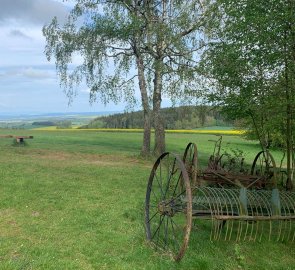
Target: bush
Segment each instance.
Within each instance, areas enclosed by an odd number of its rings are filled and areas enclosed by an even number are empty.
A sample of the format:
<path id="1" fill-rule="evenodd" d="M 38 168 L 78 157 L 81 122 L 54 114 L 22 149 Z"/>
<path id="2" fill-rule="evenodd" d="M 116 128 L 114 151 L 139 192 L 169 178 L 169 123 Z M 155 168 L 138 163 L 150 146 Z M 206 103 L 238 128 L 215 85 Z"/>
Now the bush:
<path id="1" fill-rule="evenodd" d="M 60 121 L 56 123 L 56 128 L 59 129 L 67 129 L 72 128 L 72 122 L 68 120 L 62 120 L 64 121 Z"/>

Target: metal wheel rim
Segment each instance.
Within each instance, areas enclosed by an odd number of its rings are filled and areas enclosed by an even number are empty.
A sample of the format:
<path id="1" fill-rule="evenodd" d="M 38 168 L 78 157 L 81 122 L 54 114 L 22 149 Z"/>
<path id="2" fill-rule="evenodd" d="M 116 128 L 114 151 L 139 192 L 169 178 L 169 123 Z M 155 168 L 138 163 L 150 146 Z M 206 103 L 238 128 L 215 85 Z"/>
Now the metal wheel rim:
<path id="1" fill-rule="evenodd" d="M 269 164 L 273 166 L 269 166 L 269 168 L 272 168 L 273 172 L 273 174 L 272 181 L 268 183 L 272 186 L 270 187 L 276 187 L 277 185 L 277 173 L 276 164 L 274 159 L 270 152 L 266 151 L 260 151 L 256 156 L 253 162 L 251 169 L 251 174 L 254 175 L 255 175 L 255 170 L 257 163 L 261 158 L 261 156 L 262 156 L 264 163 L 268 163 L 265 161 L 265 157 L 266 155 L 269 160 Z M 261 162 L 260 160 L 260 164 L 258 164 L 259 165 L 261 166 Z"/>
<path id="2" fill-rule="evenodd" d="M 172 253 L 173 258 L 178 262 L 183 257 L 188 245 L 192 222 L 192 202 L 191 191 L 188 174 L 183 163 L 176 155 L 166 152 L 159 157 L 155 163 L 151 172 L 147 187 L 145 205 L 145 220 L 146 236 L 147 240 L 154 244 L 156 248 Z M 156 190 L 156 185 L 160 186 L 158 177 L 161 164 L 171 157 L 175 165 L 180 171 L 177 173 L 181 174 L 181 177 L 184 184 L 184 189 L 176 192 L 175 196 L 170 197 L 168 196 L 172 191 L 165 197 L 165 193 L 161 191 L 162 197 L 158 199 L 158 204 L 156 208 L 152 201 L 151 196 Z M 167 209 L 167 213 L 159 213 L 160 206 L 166 199 L 170 205 L 180 201 L 181 194 L 185 195 L 185 203 L 184 201 L 185 208 L 180 211 L 175 211 L 175 216 L 170 216 L 172 215 Z M 173 177 L 173 167 L 172 167 L 170 184 L 169 183 L 169 178 L 165 186 L 168 190 L 170 186 L 174 189 L 178 189 L 178 184 L 174 186 L 172 185 Z M 183 227 L 176 226 L 176 218 L 180 218 L 183 219 L 184 225 Z M 164 250 L 163 248 L 162 237 L 164 237 Z M 182 234 L 180 235 L 176 235 L 179 230 Z M 164 226 L 164 235 L 162 232 L 162 226 Z M 170 245 L 171 241 L 173 243 L 174 247 Z M 160 221 L 157 221 L 158 217 Z M 179 178 L 178 183 L 180 183 Z M 164 205 L 169 205 L 165 203 Z M 159 237 L 161 241 L 159 242 Z"/>
<path id="3" fill-rule="evenodd" d="M 195 143 L 189 143 L 186 148 L 184 152 L 183 159 L 183 161 L 185 165 L 186 170 L 190 172 L 189 179 L 190 177 L 191 187 L 192 189 L 197 183 L 197 147 Z"/>

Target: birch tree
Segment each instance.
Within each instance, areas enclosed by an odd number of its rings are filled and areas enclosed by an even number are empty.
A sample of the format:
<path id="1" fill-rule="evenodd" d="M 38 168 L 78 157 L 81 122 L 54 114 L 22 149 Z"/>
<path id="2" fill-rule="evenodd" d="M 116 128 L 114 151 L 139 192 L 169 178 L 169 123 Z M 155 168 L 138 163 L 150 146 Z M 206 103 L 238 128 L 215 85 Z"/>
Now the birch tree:
<path id="1" fill-rule="evenodd" d="M 46 38 L 46 42 L 45 53 L 49 61 L 54 58 L 58 75 L 67 95 L 70 100 L 74 97 L 76 88 L 81 82 L 85 81 L 90 90 L 90 101 L 93 102 L 99 97 L 105 104 L 111 101 L 116 103 L 123 100 L 127 102 L 134 102 L 135 86 L 137 83 L 141 94 L 141 102 L 144 113 L 144 128 L 143 141 L 141 153 L 147 156 L 150 152 L 150 135 L 151 131 L 150 108 L 146 83 L 145 72 L 145 57 L 141 50 L 141 45 L 145 38 L 143 22 L 136 6 L 132 7 L 131 3 L 126 5 L 123 1 L 105 1 L 77 0 L 75 6 L 68 16 L 68 22 L 64 25 L 60 25 L 55 17 L 52 22 L 43 28 L 43 33 Z M 71 65 L 72 59 L 78 55 L 83 59 L 81 64 L 75 66 Z"/>
<path id="2" fill-rule="evenodd" d="M 204 46 L 201 36 L 201 31 L 206 21 L 206 10 L 202 2 L 194 0 L 181 1 L 175 0 L 131 0 L 127 1 L 121 0 L 114 1 L 110 0 L 101 1 L 97 0 L 77 0 L 74 8 L 71 12 L 65 25 L 60 25 L 55 17 L 51 23 L 42 29 L 47 42 L 45 52 L 48 60 L 55 59 L 56 67 L 60 80 L 70 99 L 74 96 L 75 86 L 85 80 L 90 89 L 90 99 L 95 100 L 98 96 L 106 103 L 110 101 L 117 102 L 123 98 L 128 101 L 133 100 L 134 96 L 135 83 L 137 83 L 141 93 L 141 101 L 144 113 L 144 135 L 142 153 L 147 155 L 150 151 L 151 110 L 154 118 L 155 138 L 154 153 L 159 154 L 165 151 L 165 138 L 164 123 L 161 114 L 161 104 L 163 96 L 176 99 L 185 95 L 192 95 L 192 90 L 195 86 L 194 82 L 195 68 L 198 59 L 197 55 Z M 71 65 L 72 57 L 76 54 L 82 56 L 83 62 L 72 69 Z M 107 68 L 110 64 L 114 66 L 112 74 Z"/>

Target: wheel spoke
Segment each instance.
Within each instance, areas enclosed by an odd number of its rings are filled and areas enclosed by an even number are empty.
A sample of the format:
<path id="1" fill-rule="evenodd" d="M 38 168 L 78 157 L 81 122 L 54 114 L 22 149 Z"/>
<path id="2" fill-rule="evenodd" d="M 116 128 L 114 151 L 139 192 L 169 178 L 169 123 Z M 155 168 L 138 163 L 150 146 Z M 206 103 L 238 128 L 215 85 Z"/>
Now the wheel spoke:
<path id="1" fill-rule="evenodd" d="M 155 233 L 156 235 L 158 231 L 159 232 L 159 230 L 162 224 L 164 218 L 165 217 L 161 215 L 160 218 L 159 225 L 151 238 L 153 239 L 155 235 Z M 159 237 L 159 233 L 158 234 L 158 239 Z"/>
<path id="2" fill-rule="evenodd" d="M 164 249 L 166 249 L 168 240 L 168 215 L 166 218 L 166 226 L 164 226 L 165 230 L 165 236 L 164 245 L 165 243 Z"/>
<path id="3" fill-rule="evenodd" d="M 173 166 L 171 171 L 169 171 L 169 166 L 168 169 L 168 179 L 166 188 L 165 193 L 165 195 L 164 197 L 165 199 L 170 185 L 171 180 L 173 176 L 173 172 L 175 167 L 176 161 L 176 159 L 174 159 Z"/>
<path id="4" fill-rule="evenodd" d="M 174 201 L 176 199 L 183 195 L 186 191 L 185 189 L 184 191 L 183 191 L 174 198 L 173 198 L 167 203 L 165 204 L 167 205 Z"/>
<path id="5" fill-rule="evenodd" d="M 181 178 L 181 173 L 178 178 L 177 183 L 175 187 L 173 192 L 172 197 L 174 197 L 179 183 Z"/>
<path id="6" fill-rule="evenodd" d="M 173 224 L 172 218 L 170 218 L 171 227 L 172 229 L 172 233 L 174 241 L 174 243 L 176 247 L 177 250 L 179 247 L 178 241 L 177 240 L 177 236 L 175 232 L 175 230 Z"/>
<path id="7" fill-rule="evenodd" d="M 159 211 L 157 211 L 148 221 L 149 224 L 151 220 L 158 214 L 159 214 Z"/>
<path id="8" fill-rule="evenodd" d="M 172 223 L 176 226 L 178 230 L 182 230 L 181 229 L 178 224 L 177 225 L 173 219 L 171 219 Z"/>
<path id="9" fill-rule="evenodd" d="M 155 197 L 157 202 L 161 201 L 157 198 L 157 196 L 154 191 L 155 190 L 151 189 L 152 192 Z"/>
<path id="10" fill-rule="evenodd" d="M 160 183 L 158 178 L 156 174 L 155 173 L 155 177 L 157 181 L 160 188 L 161 193 L 162 197 L 162 199 L 165 197 L 164 192 L 162 188 L 162 185 Z M 161 181 L 162 183 L 162 178 Z"/>

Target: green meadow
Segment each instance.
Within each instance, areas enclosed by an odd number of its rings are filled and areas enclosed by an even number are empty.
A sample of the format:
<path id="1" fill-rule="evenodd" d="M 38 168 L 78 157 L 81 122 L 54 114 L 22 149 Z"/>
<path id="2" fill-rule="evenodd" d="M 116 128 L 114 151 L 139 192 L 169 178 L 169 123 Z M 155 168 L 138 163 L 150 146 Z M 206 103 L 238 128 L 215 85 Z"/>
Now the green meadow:
<path id="1" fill-rule="evenodd" d="M 0 269 L 62 269 L 211 269 L 295 269 L 295 243 L 267 241 L 258 242 L 210 241 L 210 231 L 193 229 L 188 249 L 181 262 L 176 263 L 168 256 L 153 249 L 145 240 L 144 221 L 144 204 L 147 181 L 155 158 L 145 159 L 139 157 L 142 133 L 127 133 L 82 131 L 0 130 L 1 135 L 9 134 L 16 135 L 33 135 L 34 139 L 26 141 L 26 146 L 14 145 L 12 139 L 0 138 Z M 215 144 L 210 141 L 219 138 L 213 135 L 171 133 L 166 135 L 167 151 L 182 154 L 187 143 L 191 141 L 197 143 L 200 166 L 205 166 Z M 255 156 L 260 150 L 258 142 L 245 140 L 237 136 L 224 136 L 223 149 L 241 149 L 247 162 L 251 164 Z M 281 155 L 280 151 L 273 151 L 276 162 L 280 163 Z"/>

